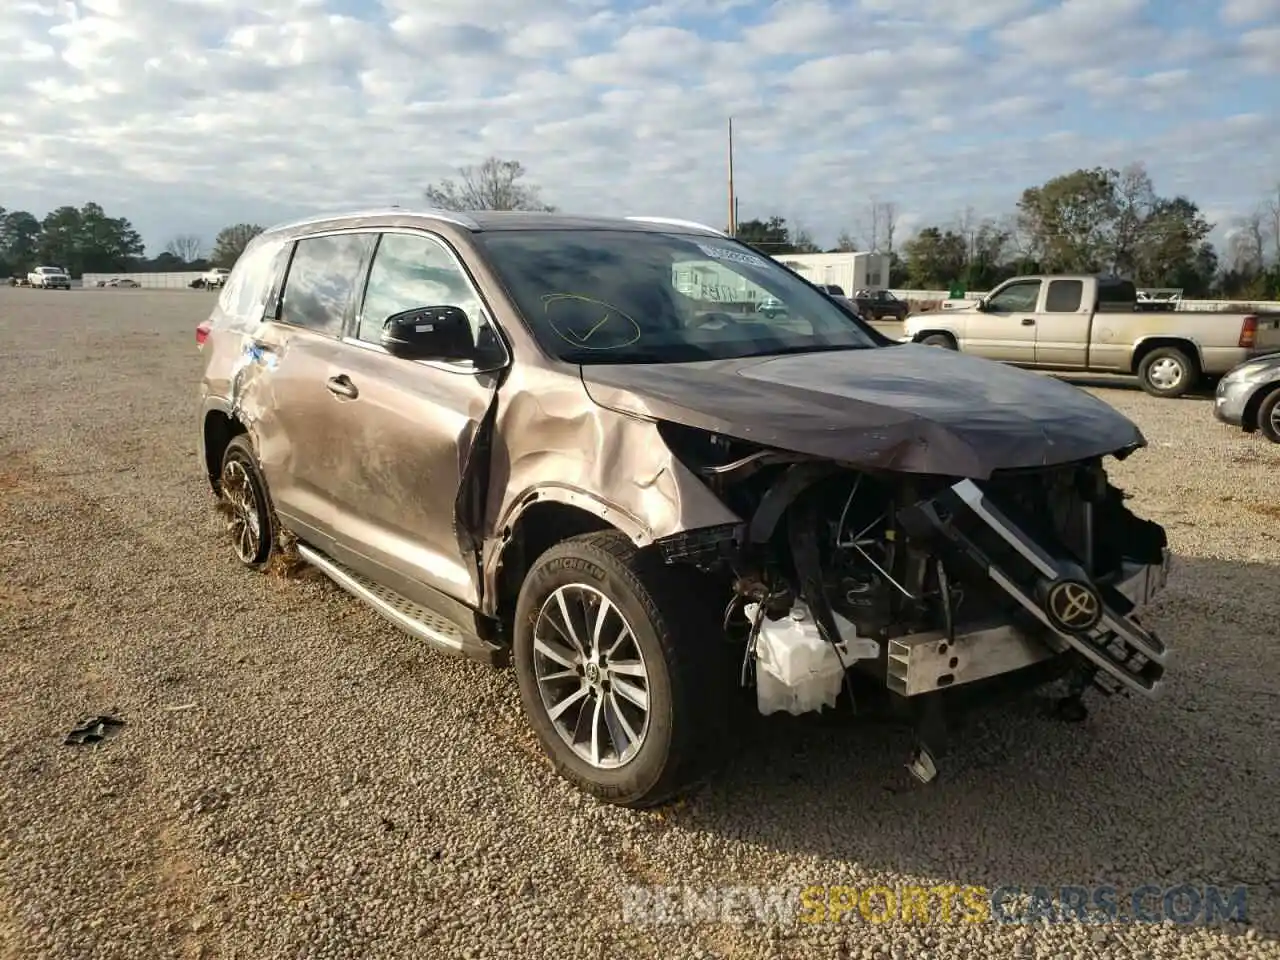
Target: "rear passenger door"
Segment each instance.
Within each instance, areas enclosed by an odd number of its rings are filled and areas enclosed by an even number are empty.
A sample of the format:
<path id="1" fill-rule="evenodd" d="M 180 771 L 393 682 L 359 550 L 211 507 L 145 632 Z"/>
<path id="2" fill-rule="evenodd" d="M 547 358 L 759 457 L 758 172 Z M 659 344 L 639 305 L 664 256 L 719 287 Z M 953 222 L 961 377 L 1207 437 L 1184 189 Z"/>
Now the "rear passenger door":
<path id="1" fill-rule="evenodd" d="M 407 231 L 384 231 L 377 243 L 365 287 L 340 355 L 328 373 L 349 385 L 354 395 L 335 404 L 329 441 L 335 461 L 331 476 L 339 559 L 417 602 L 431 606 L 431 589 L 474 607 L 479 603 L 478 558 L 464 514 L 468 471 L 487 468 L 487 463 L 473 463 L 472 452 L 495 396 L 499 372 L 506 366 L 507 354 L 474 283 L 448 245 L 432 233 Z M 467 312 L 480 357 L 464 362 L 409 360 L 389 355 L 379 343 L 384 321 L 393 314 L 415 307 L 454 305 Z"/>
<path id="2" fill-rule="evenodd" d="M 293 245 L 279 298 L 268 306 L 269 315 L 252 342 L 253 402 L 245 412 L 256 433 L 258 456 L 278 514 L 301 538 L 324 550 L 335 534 L 335 497 L 341 492 L 336 480 L 346 468 L 338 431 L 343 428 L 342 400 L 330 382 L 342 348 L 342 336 L 354 308 L 376 233 L 345 232 L 301 238 Z"/>
<path id="3" fill-rule="evenodd" d="M 1082 369 L 1087 366 L 1092 304 L 1085 299 L 1085 280 L 1064 278 L 1048 280 L 1042 308 L 1036 315 L 1036 331 L 1035 360 L 1038 367 Z"/>

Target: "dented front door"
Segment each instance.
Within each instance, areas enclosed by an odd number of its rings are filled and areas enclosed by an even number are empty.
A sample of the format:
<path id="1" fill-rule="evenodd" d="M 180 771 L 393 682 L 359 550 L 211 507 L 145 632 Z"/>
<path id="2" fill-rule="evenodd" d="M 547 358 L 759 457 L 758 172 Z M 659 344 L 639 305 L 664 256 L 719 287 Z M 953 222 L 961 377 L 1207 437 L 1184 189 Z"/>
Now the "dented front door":
<path id="1" fill-rule="evenodd" d="M 453 371 L 391 356 L 377 348 L 349 342 L 329 373 L 351 386 L 352 396 L 334 400 L 333 472 L 327 477 L 335 509 L 334 528 L 339 543 L 392 572 L 471 605 L 479 604 L 477 561 L 468 532 L 458 518 L 458 502 L 475 439 L 495 394 L 492 375 Z"/>
<path id="2" fill-rule="evenodd" d="M 328 379 L 346 385 L 346 394 L 332 397 L 334 471 L 327 477 L 338 543 L 404 579 L 427 586 L 472 606 L 479 605 L 480 588 L 475 521 L 460 515 L 460 504 L 468 497 L 470 484 L 483 483 L 488 464 L 471 456 L 496 392 L 496 375 L 473 360 L 457 362 L 413 361 L 391 356 L 378 343 L 384 320 L 393 314 L 418 307 L 449 305 L 461 307 L 471 318 L 477 343 L 498 346 L 478 294 L 451 251 L 436 237 L 417 231 L 384 232 L 373 255 L 364 296 L 340 353 L 328 371 Z"/>

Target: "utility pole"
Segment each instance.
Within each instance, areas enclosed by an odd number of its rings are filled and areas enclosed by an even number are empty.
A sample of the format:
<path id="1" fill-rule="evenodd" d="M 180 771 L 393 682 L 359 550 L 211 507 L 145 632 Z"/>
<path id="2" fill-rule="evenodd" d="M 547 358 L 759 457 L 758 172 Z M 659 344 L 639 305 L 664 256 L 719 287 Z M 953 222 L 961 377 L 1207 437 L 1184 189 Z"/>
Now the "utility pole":
<path id="1" fill-rule="evenodd" d="M 728 188 L 729 210 L 729 230 L 730 236 L 736 236 L 737 228 L 737 208 L 734 184 L 733 151 L 733 138 L 732 119 L 731 116 L 728 120 Z"/>

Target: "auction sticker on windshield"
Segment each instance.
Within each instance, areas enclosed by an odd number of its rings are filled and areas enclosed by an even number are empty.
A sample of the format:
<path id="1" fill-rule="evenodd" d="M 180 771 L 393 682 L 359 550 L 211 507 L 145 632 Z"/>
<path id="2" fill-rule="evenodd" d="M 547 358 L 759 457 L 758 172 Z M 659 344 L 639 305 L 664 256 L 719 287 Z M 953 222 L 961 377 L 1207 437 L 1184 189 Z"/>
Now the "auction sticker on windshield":
<path id="1" fill-rule="evenodd" d="M 698 243 L 698 247 L 708 257 L 719 260 L 743 263 L 755 266 L 764 266 L 765 262 L 761 257 L 735 250 L 720 248 Z"/>

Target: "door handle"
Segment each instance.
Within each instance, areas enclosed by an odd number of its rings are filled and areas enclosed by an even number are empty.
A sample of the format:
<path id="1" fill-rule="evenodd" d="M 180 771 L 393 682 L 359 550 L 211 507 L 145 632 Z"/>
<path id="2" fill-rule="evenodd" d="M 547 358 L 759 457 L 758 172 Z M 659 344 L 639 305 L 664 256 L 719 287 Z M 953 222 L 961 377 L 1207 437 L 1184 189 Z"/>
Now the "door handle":
<path id="1" fill-rule="evenodd" d="M 342 374 L 329 379 L 326 385 L 328 390 L 335 395 L 351 399 L 357 398 L 359 392 L 357 388 L 347 375 Z"/>
<path id="2" fill-rule="evenodd" d="M 1033 318 L 1024 318 L 1021 322 L 1023 326 L 1034 326 L 1036 322 Z"/>

